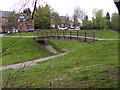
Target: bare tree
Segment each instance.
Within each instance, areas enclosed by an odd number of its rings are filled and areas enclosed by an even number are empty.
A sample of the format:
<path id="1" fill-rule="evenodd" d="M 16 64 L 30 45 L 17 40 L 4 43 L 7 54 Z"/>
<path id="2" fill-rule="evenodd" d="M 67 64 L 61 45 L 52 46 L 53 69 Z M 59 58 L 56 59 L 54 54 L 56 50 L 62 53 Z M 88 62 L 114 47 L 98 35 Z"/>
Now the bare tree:
<path id="1" fill-rule="evenodd" d="M 74 10 L 73 18 L 74 24 L 74 30 L 76 27 L 77 26 L 81 23 L 79 22 L 82 22 L 83 21 L 86 15 L 85 10 L 81 9 L 83 8 L 76 7 Z"/>

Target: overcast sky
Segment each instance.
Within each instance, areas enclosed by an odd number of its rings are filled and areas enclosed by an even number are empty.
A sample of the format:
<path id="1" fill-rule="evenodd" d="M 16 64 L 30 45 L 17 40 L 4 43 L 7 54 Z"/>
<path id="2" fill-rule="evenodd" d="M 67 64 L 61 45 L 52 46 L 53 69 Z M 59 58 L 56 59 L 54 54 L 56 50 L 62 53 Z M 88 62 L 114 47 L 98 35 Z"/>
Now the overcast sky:
<path id="1" fill-rule="evenodd" d="M 56 11 L 61 15 L 65 16 L 67 13 L 70 17 L 71 15 L 72 17 L 73 13 L 75 7 L 79 7 L 85 10 L 89 18 L 90 20 L 92 16 L 92 11 L 94 8 L 98 9 L 102 9 L 104 10 L 104 14 L 105 16 L 108 11 L 110 14 L 110 15 L 114 12 L 118 12 L 118 11 L 113 1 L 114 0 L 37 0 L 39 1 L 38 4 L 39 5 L 44 5 L 46 3 L 48 4 Z M 22 6 L 21 7 L 22 3 L 23 2 L 27 0 L 2 0 L 0 4 L 0 10 L 7 11 L 11 11 L 15 10 L 19 12 L 19 11 Z M 33 7 L 32 2 L 33 4 L 33 0 L 29 0 L 28 6 L 25 7 L 31 7 L 31 8 Z"/>

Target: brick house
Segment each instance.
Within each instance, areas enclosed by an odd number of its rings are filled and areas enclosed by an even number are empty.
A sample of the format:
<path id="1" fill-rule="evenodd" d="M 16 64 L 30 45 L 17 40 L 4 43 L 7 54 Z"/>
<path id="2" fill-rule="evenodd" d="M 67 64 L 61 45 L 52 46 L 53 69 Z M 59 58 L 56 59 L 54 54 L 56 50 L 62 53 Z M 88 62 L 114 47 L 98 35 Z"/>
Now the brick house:
<path id="1" fill-rule="evenodd" d="M 69 26 L 67 27 L 73 26 L 73 22 L 70 20 L 66 18 L 68 17 L 64 16 L 60 16 L 60 24 L 61 22 L 60 27 L 62 27 Z"/>
<path id="2" fill-rule="evenodd" d="M 8 16 L 12 11 L 0 11 L 0 32 L 7 32 L 9 30 L 7 28 Z"/>
<path id="3" fill-rule="evenodd" d="M 72 20 L 70 20 L 65 16 L 60 16 L 58 27 L 58 28 L 61 27 L 72 27 L 73 25 L 73 24 Z M 53 28 L 55 28 L 55 24 L 53 22 L 51 26 Z M 51 21 L 54 22 L 54 18 L 52 18 Z"/>
<path id="4" fill-rule="evenodd" d="M 22 13 L 19 15 L 18 22 L 19 22 L 18 26 L 18 30 L 22 31 L 23 32 L 28 30 L 29 29 L 34 29 L 34 21 L 33 21 L 30 19 L 28 20 L 26 15 Z"/>

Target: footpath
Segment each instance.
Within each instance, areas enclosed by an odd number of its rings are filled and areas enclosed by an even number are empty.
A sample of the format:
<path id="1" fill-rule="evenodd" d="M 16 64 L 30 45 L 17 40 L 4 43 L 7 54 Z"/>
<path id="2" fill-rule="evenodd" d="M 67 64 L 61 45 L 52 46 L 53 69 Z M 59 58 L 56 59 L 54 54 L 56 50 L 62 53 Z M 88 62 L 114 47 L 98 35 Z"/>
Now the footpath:
<path id="1" fill-rule="evenodd" d="M 66 53 L 64 53 L 52 56 L 44 58 L 33 60 L 21 63 L 9 65 L 7 66 L 0 66 L 0 70 L 4 70 L 12 68 L 13 69 L 17 69 L 24 68 L 32 66 L 38 65 L 37 62 L 45 61 L 48 60 L 56 58 L 64 55 L 68 53 L 67 51 Z"/>

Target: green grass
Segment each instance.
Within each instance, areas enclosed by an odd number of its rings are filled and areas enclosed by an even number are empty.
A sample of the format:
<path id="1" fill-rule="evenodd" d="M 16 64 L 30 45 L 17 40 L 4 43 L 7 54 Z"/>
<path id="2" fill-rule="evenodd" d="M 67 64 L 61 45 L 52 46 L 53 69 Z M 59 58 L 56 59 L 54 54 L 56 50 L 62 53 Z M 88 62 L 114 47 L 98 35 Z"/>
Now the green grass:
<path id="1" fill-rule="evenodd" d="M 38 43 L 36 43 L 33 39 L 29 38 L 16 38 L 6 37 L 2 39 L 3 43 L 3 48 L 6 48 L 10 43 L 16 39 L 18 40 L 13 44 L 11 45 L 13 46 L 9 47 L 9 49 L 3 53 L 2 54 L 2 64 L 3 66 L 6 65 L 14 64 L 27 61 L 33 60 L 41 58 L 46 57 L 53 55 L 54 55 L 54 54 L 39 46 Z"/>
<path id="2" fill-rule="evenodd" d="M 11 85 L 15 88 L 22 87 L 24 87 L 29 84 L 35 79 L 37 78 L 37 80 L 29 86 L 32 88 L 50 88 L 48 87 L 57 88 L 118 88 L 118 76 L 117 72 L 118 66 L 118 41 L 98 41 L 91 44 L 84 45 L 82 44 L 76 45 L 79 43 L 75 43 L 69 42 L 68 47 L 63 45 L 64 41 L 50 41 L 53 45 L 54 43 L 56 48 L 57 47 L 61 46 L 60 47 L 58 50 L 61 48 L 61 49 L 65 48 L 69 48 L 69 44 L 72 43 L 71 46 L 73 45 L 77 47 L 71 47 L 72 51 L 66 55 L 47 61 L 39 62 L 39 65 L 26 68 L 22 71 L 18 79 L 13 78 L 17 76 L 14 75 L 14 76 L 11 74 L 16 71 L 12 69 L 6 70 L 3 71 L 3 85 L 5 81 L 7 76 L 9 72 L 13 77 L 10 81 L 9 84 L 9 85 L 13 84 Z M 60 44 L 56 44 L 57 42 Z M 12 85 L 15 84 L 14 86 Z"/>
<path id="3" fill-rule="evenodd" d="M 64 52 L 74 50 L 78 48 L 86 45 L 86 43 L 74 42 L 70 41 L 56 40 L 49 40 L 48 43 L 52 45 L 54 48 L 60 52 Z"/>
<path id="4" fill-rule="evenodd" d="M 8 47 L 12 42 L 18 39 L 19 38 L 10 37 L 12 38 L 5 37 L 3 38 L 2 36 L 2 49 L 4 49 Z"/>
<path id="5" fill-rule="evenodd" d="M 111 30 L 107 29 L 109 30 L 103 30 L 102 32 L 102 36 L 101 37 L 104 39 L 119 39 L 119 37 L 120 33 L 119 33 L 115 31 Z M 92 30 L 95 31 L 97 35 L 96 36 L 100 36 L 100 31 L 101 30 L 96 31 L 98 30 Z M 98 38 L 99 38 L 100 37 L 98 37 Z"/>

